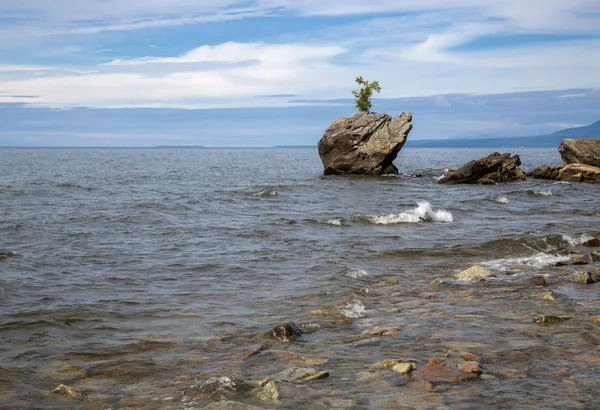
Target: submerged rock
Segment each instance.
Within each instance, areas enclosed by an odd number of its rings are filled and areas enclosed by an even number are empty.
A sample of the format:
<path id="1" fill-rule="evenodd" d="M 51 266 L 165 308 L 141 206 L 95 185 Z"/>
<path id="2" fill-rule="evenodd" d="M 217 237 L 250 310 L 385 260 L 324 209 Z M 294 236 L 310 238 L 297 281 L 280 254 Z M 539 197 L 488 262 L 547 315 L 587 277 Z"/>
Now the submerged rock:
<path id="1" fill-rule="evenodd" d="M 455 275 L 456 279 L 471 281 L 480 280 L 489 277 L 494 276 L 489 270 L 477 265 Z"/>
<path id="2" fill-rule="evenodd" d="M 271 377 L 272 380 L 293 383 L 300 383 L 306 381 L 323 379 L 329 377 L 329 373 L 324 371 L 318 371 L 312 368 L 293 367 L 285 370 Z"/>
<path id="3" fill-rule="evenodd" d="M 434 358 L 429 360 L 428 364 L 412 373 L 415 377 L 423 379 L 429 382 L 440 382 L 455 383 L 477 379 L 478 375 L 477 373 L 467 372 L 456 370 L 447 366 L 438 358 Z"/>
<path id="4" fill-rule="evenodd" d="M 445 184 L 488 184 L 521 181 L 526 179 L 526 175 L 519 167 L 521 163 L 519 155 L 511 156 L 510 153 L 501 154 L 496 152 L 485 158 L 474 160 L 451 172 L 446 176 L 439 180 L 438 183 Z"/>
<path id="5" fill-rule="evenodd" d="M 279 390 L 277 387 L 276 382 L 272 381 L 268 381 L 265 385 L 253 392 L 253 396 L 258 400 L 263 401 L 277 401 L 280 395 Z"/>
<path id="6" fill-rule="evenodd" d="M 358 113 L 352 117 L 339 119 L 328 127 L 318 145 L 318 151 L 324 166 L 324 175 L 343 174 L 366 174 L 370 175 L 399 174 L 393 162 L 404 145 L 412 128 L 412 113 L 402 113 L 393 119 L 389 115 L 374 113 Z"/>
<path id="7" fill-rule="evenodd" d="M 572 280 L 573 283 L 582 284 L 591 284 L 595 283 L 600 282 L 600 270 L 596 269 L 596 270 L 584 272 L 577 272 L 573 275 Z"/>
<path id="8" fill-rule="evenodd" d="M 65 397 L 75 398 L 79 398 L 83 397 L 83 394 L 72 387 L 69 386 L 64 384 L 60 384 L 52 391 L 55 393 Z"/>
<path id="9" fill-rule="evenodd" d="M 591 138 L 589 139 L 566 139 L 562 141 L 558 149 L 559 152 L 564 162 L 568 164 L 581 164 L 590 165 L 596 167 L 600 167 L 600 139 L 596 138 Z"/>
<path id="10" fill-rule="evenodd" d="M 534 318 L 534 322 L 536 323 L 543 324 L 554 324 L 563 322 L 568 320 L 571 318 L 568 316 L 563 316 L 545 315 L 541 315 Z"/>
<path id="11" fill-rule="evenodd" d="M 269 335 L 270 337 L 281 341 L 285 343 L 290 343 L 294 341 L 298 338 L 303 335 L 304 332 L 293 322 L 289 322 L 282 325 L 277 326 L 270 330 Z"/>

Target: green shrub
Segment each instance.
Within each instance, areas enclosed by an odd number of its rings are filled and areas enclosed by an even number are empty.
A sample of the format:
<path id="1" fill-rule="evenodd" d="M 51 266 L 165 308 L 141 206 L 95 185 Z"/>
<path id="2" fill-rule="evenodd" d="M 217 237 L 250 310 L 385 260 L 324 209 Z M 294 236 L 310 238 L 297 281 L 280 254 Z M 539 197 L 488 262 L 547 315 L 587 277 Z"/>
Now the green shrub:
<path id="1" fill-rule="evenodd" d="M 371 100 L 374 90 L 378 93 L 382 90 L 378 82 L 378 81 L 371 82 L 364 80 L 361 76 L 356 78 L 355 82 L 362 87 L 358 90 L 353 90 L 352 93 L 356 99 L 355 105 L 359 112 L 364 112 L 369 113 L 372 106 Z"/>

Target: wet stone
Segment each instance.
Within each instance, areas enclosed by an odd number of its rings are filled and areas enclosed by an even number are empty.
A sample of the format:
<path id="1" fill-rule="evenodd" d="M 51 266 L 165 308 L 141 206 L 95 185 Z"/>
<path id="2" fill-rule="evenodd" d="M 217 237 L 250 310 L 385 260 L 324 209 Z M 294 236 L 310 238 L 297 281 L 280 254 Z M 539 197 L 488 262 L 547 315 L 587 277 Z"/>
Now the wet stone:
<path id="1" fill-rule="evenodd" d="M 534 286 L 538 286 L 542 287 L 546 286 L 546 281 L 544 277 L 542 276 L 534 276 L 527 281 L 528 284 Z"/>
<path id="2" fill-rule="evenodd" d="M 388 281 L 384 281 L 376 283 L 374 286 L 381 287 L 391 286 L 395 285 L 399 283 L 399 280 L 386 280 Z"/>
<path id="3" fill-rule="evenodd" d="M 418 378 L 431 382 L 441 382 L 456 383 L 475 379 L 479 376 L 474 373 L 469 373 L 456 370 L 447 366 L 438 358 L 434 358 L 429 360 L 428 364 L 413 372 L 413 375 Z"/>
<path id="4" fill-rule="evenodd" d="M 393 371 L 400 374 L 406 374 L 410 373 L 413 369 L 413 365 L 410 363 L 398 363 L 392 368 L 392 372 Z"/>
<path id="5" fill-rule="evenodd" d="M 582 284 L 591 284 L 595 283 L 600 282 L 600 270 L 594 270 L 592 271 L 587 271 L 577 272 L 573 275 L 572 280 L 573 283 Z"/>
<path id="6" fill-rule="evenodd" d="M 270 330 L 269 335 L 270 337 L 281 341 L 285 343 L 290 343 L 294 341 L 298 338 L 304 333 L 296 324 L 292 322 L 287 323 L 282 325 L 277 326 Z"/>
<path id="7" fill-rule="evenodd" d="M 600 247 L 600 239 L 598 238 L 593 238 L 583 243 L 582 245 L 586 247 Z"/>
<path id="8" fill-rule="evenodd" d="M 383 326 L 376 326 L 375 328 L 368 330 L 363 331 L 363 334 L 373 336 L 398 336 L 401 334 L 396 326 L 385 325 Z"/>
<path id="9" fill-rule="evenodd" d="M 280 394 L 275 381 L 270 381 L 267 383 L 259 389 L 258 389 L 252 394 L 257 400 L 264 401 L 278 401 Z"/>
<path id="10" fill-rule="evenodd" d="M 329 377 L 329 373 L 324 371 L 318 371 L 314 369 L 310 368 L 293 367 L 285 370 L 271 377 L 271 379 L 277 381 L 281 381 L 293 383 L 300 383 L 306 381 L 323 379 Z"/>
<path id="11" fill-rule="evenodd" d="M 456 278 L 461 280 L 472 281 L 482 280 L 483 279 L 494 275 L 488 270 L 480 266 L 474 266 L 466 270 L 455 275 Z"/>
<path id="12" fill-rule="evenodd" d="M 69 385 L 60 384 L 52 391 L 55 393 L 65 397 L 74 398 L 82 398 L 83 394 L 72 387 L 68 386 Z"/>
<path id="13" fill-rule="evenodd" d="M 534 318 L 534 322 L 540 324 L 554 324 L 561 323 L 570 319 L 570 317 L 568 316 L 563 316 L 545 315 L 541 315 Z"/>
<path id="14" fill-rule="evenodd" d="M 236 391 L 237 387 L 235 382 L 231 379 L 227 377 L 214 377 L 207 380 L 201 387 L 201 391 L 205 394 L 211 396 L 222 396 L 226 393 Z"/>
<path id="15" fill-rule="evenodd" d="M 476 361 L 468 361 L 460 363 L 457 366 L 460 371 L 465 372 L 472 373 L 480 375 L 483 371 L 480 363 Z"/>

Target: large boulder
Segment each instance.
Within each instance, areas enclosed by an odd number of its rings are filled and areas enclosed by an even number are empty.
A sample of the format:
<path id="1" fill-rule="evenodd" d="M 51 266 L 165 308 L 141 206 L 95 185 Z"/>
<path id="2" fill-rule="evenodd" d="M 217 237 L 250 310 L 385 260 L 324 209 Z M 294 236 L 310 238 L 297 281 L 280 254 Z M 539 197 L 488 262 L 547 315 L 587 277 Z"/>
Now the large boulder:
<path id="1" fill-rule="evenodd" d="M 561 142 L 558 150 L 564 162 L 568 164 L 583 164 L 596 167 L 600 167 L 600 138 L 590 139 L 566 139 Z"/>
<path id="2" fill-rule="evenodd" d="M 526 180 L 526 175 L 519 167 L 521 163 L 519 155 L 511 156 L 510 153 L 501 154 L 496 152 L 487 157 L 472 161 L 452 172 L 437 182 L 444 184 L 446 183 L 453 184 L 485 184 L 502 183 Z"/>
<path id="3" fill-rule="evenodd" d="M 527 176 L 531 176 L 537 179 L 543 179 L 556 180 L 558 177 L 558 175 L 562 168 L 562 166 L 549 166 L 545 164 L 542 164 L 527 174 Z"/>
<path id="4" fill-rule="evenodd" d="M 324 175 L 341 174 L 366 174 L 370 175 L 397 174 L 398 171 L 393 162 L 404 145 L 412 128 L 412 113 L 402 113 L 393 119 L 389 115 L 374 113 L 359 113 L 350 118 L 342 118 L 336 121 L 328 127 L 318 145 L 318 151 L 324 166 Z"/>
<path id="5" fill-rule="evenodd" d="M 600 182 L 600 167 L 593 166 L 581 164 L 568 164 L 559 171 L 557 179 L 563 181 L 583 182 L 596 183 Z"/>

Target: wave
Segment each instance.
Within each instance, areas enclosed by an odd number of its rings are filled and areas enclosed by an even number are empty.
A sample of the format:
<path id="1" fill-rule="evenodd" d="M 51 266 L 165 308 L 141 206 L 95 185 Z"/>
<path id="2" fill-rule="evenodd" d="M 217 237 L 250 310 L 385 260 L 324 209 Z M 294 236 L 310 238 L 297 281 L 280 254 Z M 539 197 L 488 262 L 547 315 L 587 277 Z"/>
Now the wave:
<path id="1" fill-rule="evenodd" d="M 256 197 L 262 198 L 263 197 L 275 197 L 279 195 L 278 192 L 277 192 L 273 190 L 264 190 L 254 194 L 252 194 Z"/>
<path id="2" fill-rule="evenodd" d="M 517 238 L 507 238 L 497 239 L 486 242 L 481 245 L 481 249 L 491 250 L 498 254 L 507 254 L 514 255 L 519 253 L 523 256 L 531 255 L 532 252 L 554 254 L 560 249 L 573 245 L 574 239 L 567 236 L 558 234 L 560 235 L 537 236 L 527 235 Z M 581 236 L 581 243 L 583 243 L 587 237 Z"/>
<path id="3" fill-rule="evenodd" d="M 563 234 L 562 237 L 569 245 L 574 246 L 582 245 L 584 243 L 593 239 L 595 238 L 592 235 L 584 234 L 578 237 L 579 238 L 574 238 L 570 236 L 566 235 Z"/>
<path id="4" fill-rule="evenodd" d="M 554 265 L 560 261 L 568 260 L 569 256 L 554 255 L 541 252 L 531 256 L 515 258 L 498 259 L 480 263 L 484 267 L 493 270 L 505 270 L 517 265 L 522 265 L 534 268 L 541 268 Z"/>
<path id="5" fill-rule="evenodd" d="M 500 196 L 496 196 L 498 197 L 493 197 L 492 200 L 493 201 L 500 204 L 507 204 L 510 202 L 506 197 Z"/>
<path id="6" fill-rule="evenodd" d="M 549 197 L 554 195 L 552 191 L 553 190 L 547 189 L 545 190 L 531 190 L 527 191 L 527 193 L 535 196 Z"/>
<path id="7" fill-rule="evenodd" d="M 370 275 L 364 270 L 351 268 L 352 267 L 348 267 L 344 272 L 344 276 L 349 277 L 353 279 L 357 279 L 365 277 Z"/>
<path id="8" fill-rule="evenodd" d="M 367 221 L 373 224 L 387 225 L 389 224 L 408 223 L 431 222 L 453 222 L 453 217 L 450 212 L 443 210 L 434 211 L 430 203 L 425 201 L 421 202 L 418 202 L 418 207 L 408 211 L 398 214 L 393 214 L 378 216 L 368 216 Z"/>
<path id="9" fill-rule="evenodd" d="M 366 311 L 365 307 L 360 300 L 356 300 L 349 303 L 339 310 L 342 314 L 346 317 L 355 319 L 364 317 Z"/>
<path id="10" fill-rule="evenodd" d="M 336 226 L 342 226 L 342 221 L 339 219 L 331 219 L 327 220 L 319 221 L 319 223 L 331 225 Z"/>

